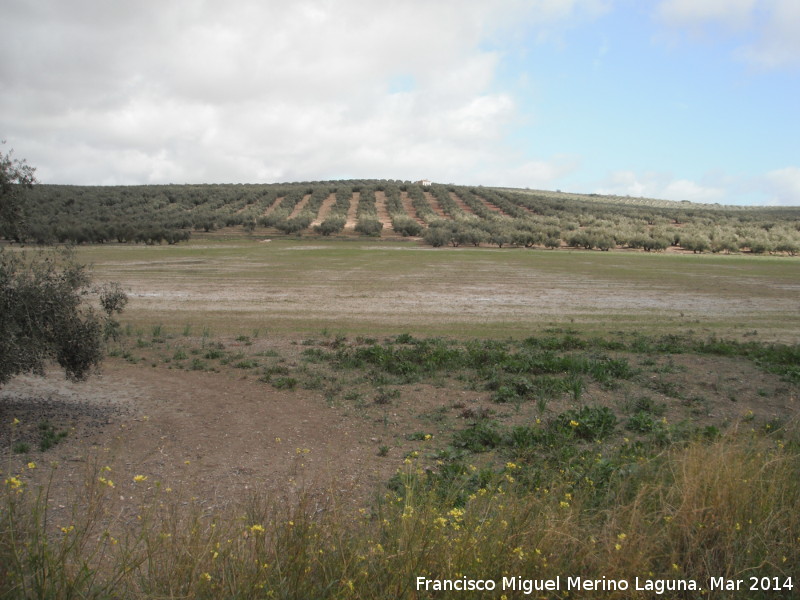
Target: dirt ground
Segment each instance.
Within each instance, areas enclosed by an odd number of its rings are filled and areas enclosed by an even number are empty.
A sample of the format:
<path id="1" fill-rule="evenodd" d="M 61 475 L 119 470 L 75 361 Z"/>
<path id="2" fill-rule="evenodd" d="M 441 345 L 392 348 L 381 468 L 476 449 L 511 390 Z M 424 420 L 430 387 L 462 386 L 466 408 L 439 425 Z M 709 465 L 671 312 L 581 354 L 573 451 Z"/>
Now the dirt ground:
<path id="1" fill-rule="evenodd" d="M 23 472 L 42 484 L 50 475 L 50 466 L 57 463 L 51 493 L 54 522 L 72 510 L 68 498 L 81 489 L 85 478 L 108 464 L 112 469 L 106 477 L 114 481 L 122 512 L 134 511 L 141 498 L 159 485 L 185 497 L 197 497 L 205 509 L 216 511 L 243 501 L 253 492 L 277 499 L 291 499 L 310 490 L 323 503 L 330 495 L 351 497 L 356 503 L 365 501 L 398 464 L 378 457 L 374 449 L 379 440 L 369 424 L 326 405 L 324 400 L 306 391 L 281 391 L 254 380 L 235 379 L 226 374 L 158 369 L 112 360 L 107 361 L 100 373 L 84 383 L 67 383 L 57 371 L 44 378 L 19 377 L 0 391 L 0 421 L 2 425 L 0 471 Z M 45 452 L 38 451 L 39 424 L 45 422 L 68 434 L 61 442 Z M 27 442 L 32 450 L 24 455 L 9 453 L 12 443 Z M 37 464 L 35 472 L 24 468 L 28 460 Z M 133 482 L 136 475 L 147 476 L 146 482 Z"/>
<path id="2" fill-rule="evenodd" d="M 491 402 L 491 392 L 441 380 L 404 385 L 390 403 L 378 405 L 363 382 L 353 382 L 353 391 L 362 393 L 360 402 L 349 401 L 345 389 L 333 399 L 322 390 L 280 390 L 232 367 L 210 372 L 175 369 L 156 364 L 153 352 L 136 365 L 119 358 L 107 359 L 99 373 L 82 383 L 65 382 L 61 373 L 53 371 L 45 377 L 19 376 L 0 391 L 0 464 L 4 472 L 24 472 L 32 481 L 45 482 L 56 462 L 50 502 L 55 523 L 72 509 L 67 499 L 101 468 L 110 465 L 121 514 L 134 511 L 141 497 L 157 487 L 195 498 L 210 512 L 240 503 L 255 491 L 279 499 L 293 499 L 300 491 L 309 492 L 322 504 L 331 497 L 350 498 L 354 506 L 367 504 L 372 495 L 386 490 L 385 484 L 411 450 L 425 454 L 448 445 L 453 430 L 469 426 L 467 417 L 483 411 L 507 425 L 529 422 L 573 407 L 568 398 L 551 402 L 543 415 L 533 402 L 516 408 Z M 659 358 L 651 374 L 618 390 L 604 390 L 595 384 L 588 385 L 581 401 L 625 411 L 625 403 L 645 393 L 667 408 L 664 416 L 672 423 L 687 419 L 698 425 L 761 427 L 775 420 L 796 419 L 800 413 L 797 389 L 744 360 L 713 357 L 675 356 Z M 67 433 L 61 442 L 43 453 L 38 447 L 42 422 Z M 252 349 L 277 346 L 294 364 L 301 347 L 274 339 Z M 12 446 L 26 442 L 31 449 L 25 454 L 12 453 Z M 670 386 L 651 385 L 669 373 Z M 431 440 L 420 441 L 410 434 L 429 433 Z M 26 470 L 27 462 L 35 462 L 36 470 Z M 133 482 L 136 475 L 147 476 L 145 481 Z"/>

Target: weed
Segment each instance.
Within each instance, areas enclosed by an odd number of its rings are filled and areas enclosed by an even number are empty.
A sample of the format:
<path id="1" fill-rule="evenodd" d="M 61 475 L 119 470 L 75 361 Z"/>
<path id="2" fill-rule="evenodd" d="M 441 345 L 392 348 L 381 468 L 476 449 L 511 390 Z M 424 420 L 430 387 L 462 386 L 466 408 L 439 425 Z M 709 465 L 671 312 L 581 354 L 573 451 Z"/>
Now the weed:
<path id="1" fill-rule="evenodd" d="M 194 371 L 204 371 L 208 369 L 208 364 L 198 358 L 193 358 L 189 368 Z"/>
<path id="2" fill-rule="evenodd" d="M 587 440 L 597 440 L 602 439 L 611 433 L 615 427 L 617 420 L 615 415 L 606 407 L 584 406 L 578 409 L 572 409 L 558 415 L 556 422 L 563 431 L 572 431 L 579 438 Z"/>
<path id="3" fill-rule="evenodd" d="M 256 368 L 260 365 L 257 361 L 250 359 L 243 359 L 245 360 L 240 360 L 235 363 L 232 367 L 239 369 L 251 369 Z"/>
<path id="4" fill-rule="evenodd" d="M 502 441 L 502 436 L 498 425 L 492 421 L 481 420 L 474 423 L 469 427 L 455 433 L 453 437 L 453 446 L 457 448 L 463 448 L 472 452 L 483 452 L 499 447 Z"/>
<path id="5" fill-rule="evenodd" d="M 678 399 L 682 399 L 682 393 L 680 387 L 677 383 L 667 380 L 662 377 L 655 378 L 648 383 L 648 387 L 667 396 L 669 396 Z"/>
<path id="6" fill-rule="evenodd" d="M 12 446 L 13 453 L 18 454 L 27 454 L 30 450 L 30 444 L 23 442 L 15 442 Z"/>
<path id="7" fill-rule="evenodd" d="M 352 390 L 344 394 L 344 400 L 358 404 L 363 402 L 363 395 L 360 391 Z"/>
<path id="8" fill-rule="evenodd" d="M 203 356 L 209 360 L 216 360 L 224 358 L 225 354 L 222 350 L 214 347 L 209 347 Z"/>
<path id="9" fill-rule="evenodd" d="M 297 379 L 290 377 L 281 376 L 272 378 L 269 381 L 273 387 L 277 389 L 284 390 L 293 390 L 297 387 L 298 383 Z"/>
<path id="10" fill-rule="evenodd" d="M 643 411 L 639 411 L 629 418 L 626 427 L 628 430 L 640 433 L 649 433 L 655 428 L 656 423 L 650 413 Z"/>
<path id="11" fill-rule="evenodd" d="M 51 448 L 56 445 L 68 435 L 68 432 L 64 431 L 57 431 L 49 422 L 46 421 L 39 423 L 38 427 L 40 434 L 39 450 L 43 452 Z"/>
<path id="12" fill-rule="evenodd" d="M 386 405 L 399 398 L 402 392 L 398 389 L 379 389 L 377 394 L 374 398 L 374 403 L 380 405 Z"/>

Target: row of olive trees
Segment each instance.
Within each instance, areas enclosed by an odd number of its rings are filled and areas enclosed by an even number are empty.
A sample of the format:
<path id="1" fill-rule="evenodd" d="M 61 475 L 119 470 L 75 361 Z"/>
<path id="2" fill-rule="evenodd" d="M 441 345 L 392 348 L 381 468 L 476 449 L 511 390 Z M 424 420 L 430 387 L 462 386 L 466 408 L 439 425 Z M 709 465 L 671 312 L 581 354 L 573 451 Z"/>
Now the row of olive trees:
<path id="1" fill-rule="evenodd" d="M 796 209 L 731 209 L 685 206 L 640 206 L 566 197 L 485 188 L 435 185 L 425 190 L 411 182 L 361 180 L 349 182 L 316 182 L 296 184 L 87 187 L 83 186 L 36 186 L 21 205 L 27 229 L 1 232 L 6 239 L 42 243 L 176 243 L 187 239 L 193 230 L 208 232 L 224 227 L 240 226 L 252 233 L 258 226 L 293 236 L 307 230 L 318 215 L 323 202 L 331 194 L 338 195 L 332 212 L 316 231 L 323 236 L 342 231 L 353 192 L 360 194 L 357 231 L 365 235 L 381 235 L 384 229 L 375 209 L 375 194 L 383 192 L 393 231 L 401 236 L 424 236 L 428 243 L 439 245 L 506 245 L 611 249 L 617 247 L 659 251 L 671 246 L 697 252 L 739 252 L 797 254 L 800 247 L 800 211 Z M 407 212 L 402 193 L 406 192 L 410 206 Z"/>
<path id="2" fill-rule="evenodd" d="M 320 224 L 315 227 L 315 231 L 325 236 L 341 233 L 346 225 L 346 221 L 351 202 L 353 191 L 350 186 L 340 186 L 335 193 L 335 201 L 328 215 Z"/>
<path id="3" fill-rule="evenodd" d="M 383 223 L 379 220 L 377 210 L 377 201 L 374 188 L 368 187 L 360 190 L 360 196 L 356 215 L 358 220 L 354 231 L 366 236 L 379 237 L 383 229 Z"/>
<path id="4" fill-rule="evenodd" d="M 401 190 L 399 186 L 389 183 L 385 185 L 381 186 L 386 198 L 386 206 L 392 223 L 392 227 L 395 232 L 405 237 L 412 237 L 419 236 L 423 230 L 423 226 L 415 219 L 408 215 L 403 205 L 401 195 Z"/>

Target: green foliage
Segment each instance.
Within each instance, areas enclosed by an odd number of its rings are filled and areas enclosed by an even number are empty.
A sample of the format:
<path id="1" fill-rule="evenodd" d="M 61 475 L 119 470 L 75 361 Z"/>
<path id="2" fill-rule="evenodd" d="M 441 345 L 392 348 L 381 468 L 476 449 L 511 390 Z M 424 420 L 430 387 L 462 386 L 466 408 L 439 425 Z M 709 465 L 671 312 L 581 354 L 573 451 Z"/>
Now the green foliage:
<path id="1" fill-rule="evenodd" d="M 334 234 L 339 233 L 343 230 L 346 223 L 346 219 L 342 217 L 329 217 L 320 224 L 314 227 L 315 232 L 319 233 L 324 236 L 328 236 Z"/>
<path id="2" fill-rule="evenodd" d="M 394 231 L 405 237 L 414 236 L 419 236 L 423 230 L 423 226 L 421 225 L 415 220 L 407 216 L 398 216 L 392 215 L 392 224 Z"/>
<path id="3" fill-rule="evenodd" d="M 355 194 L 359 194 L 356 232 L 367 236 L 381 236 L 385 230 L 377 215 L 376 192 L 382 191 L 395 234 L 417 237 L 427 230 L 427 243 L 438 246 L 484 245 L 558 248 L 564 243 L 574 248 L 608 250 L 620 247 L 659 252 L 671 246 L 694 252 L 742 252 L 794 255 L 800 252 L 800 212 L 792 207 L 725 207 L 665 202 L 643 199 L 438 185 L 423 190 L 419 185 L 383 180 L 363 180 L 283 184 L 107 187 L 39 185 L 25 195 L 20 193 L 33 174 L 23 170 L 24 164 L 5 157 L 6 170 L 22 175 L 6 188 L 14 192 L 16 215 L 25 220 L 25 229 L 0 231 L 5 238 L 47 244 L 56 242 L 174 244 L 189 238 L 191 230 L 212 232 L 224 227 L 240 227 L 249 235 L 258 227 L 272 228 L 287 235 L 298 235 L 319 218 L 323 202 L 334 192 L 336 200 L 317 231 L 323 235 L 338 234 Z"/>
<path id="4" fill-rule="evenodd" d="M 56 445 L 68 435 L 68 432 L 64 431 L 57 431 L 49 422 L 45 421 L 40 423 L 38 427 L 40 434 L 39 450 L 43 452 L 51 448 Z"/>
<path id="5" fill-rule="evenodd" d="M 42 374 L 47 361 L 54 360 L 61 366 L 70 379 L 81 380 L 101 361 L 104 319 L 84 303 L 84 294 L 89 285 L 89 279 L 83 267 L 73 262 L 70 253 L 53 253 L 29 255 L 2 250 L 0 254 L 0 384 L 6 383 L 14 375 L 30 372 Z M 107 300 L 103 306 L 115 308 L 123 304 L 121 296 L 114 300 Z"/>
<path id="6" fill-rule="evenodd" d="M 503 440 L 501 433 L 496 423 L 484 420 L 479 420 L 466 429 L 456 432 L 453 437 L 453 446 L 457 448 L 462 448 L 474 452 L 484 452 L 500 446 Z"/>
<path id="7" fill-rule="evenodd" d="M 26 163 L 26 161 L 13 158 L 13 150 L 6 153 L 0 152 L 0 237 L 11 239 L 18 239 L 23 228 L 21 213 L 23 192 L 32 187 L 35 182 L 35 169 Z"/>
<path id="8" fill-rule="evenodd" d="M 597 440 L 605 438 L 614 430 L 617 421 L 616 417 L 608 407 L 583 406 L 578 409 L 572 409 L 560 414 L 557 418 L 557 423 L 563 431 L 573 431 L 578 438 L 589 440 Z"/>
<path id="9" fill-rule="evenodd" d="M 383 223 L 375 218 L 360 218 L 355 227 L 355 231 L 366 236 L 379 237 L 383 228 Z"/>

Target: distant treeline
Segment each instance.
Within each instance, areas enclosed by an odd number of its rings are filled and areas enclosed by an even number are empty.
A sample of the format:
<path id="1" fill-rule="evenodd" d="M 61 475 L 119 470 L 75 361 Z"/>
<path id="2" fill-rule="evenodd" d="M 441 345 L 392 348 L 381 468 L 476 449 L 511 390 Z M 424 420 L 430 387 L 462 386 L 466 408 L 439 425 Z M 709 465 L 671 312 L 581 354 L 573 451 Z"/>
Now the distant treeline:
<path id="1" fill-rule="evenodd" d="M 21 243 L 119 243 L 172 244 L 189 239 L 193 231 L 209 232 L 231 227 L 273 235 L 330 235 L 343 233 L 349 213 L 355 217 L 352 235 L 377 236 L 419 236 L 432 246 L 487 245 L 555 248 L 566 247 L 606 250 L 625 247 L 657 252 L 673 246 L 696 252 L 739 252 L 797 254 L 800 250 L 800 207 L 732 207 L 643 200 L 641 205 L 609 197 L 448 185 L 423 186 L 396 180 L 350 180 L 283 184 L 246 184 L 99 186 L 38 185 L 25 194 L 23 206 L 24 226 L 12 239 Z"/>

